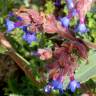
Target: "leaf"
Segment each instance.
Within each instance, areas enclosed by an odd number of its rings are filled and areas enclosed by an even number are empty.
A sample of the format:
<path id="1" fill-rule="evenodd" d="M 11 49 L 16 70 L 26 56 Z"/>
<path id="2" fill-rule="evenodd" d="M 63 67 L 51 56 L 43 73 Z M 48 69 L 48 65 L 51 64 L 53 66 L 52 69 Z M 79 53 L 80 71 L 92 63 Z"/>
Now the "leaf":
<path id="1" fill-rule="evenodd" d="M 26 7 L 29 7 L 30 3 L 29 5 L 29 0 L 25 0 L 23 1 Z"/>
<path id="2" fill-rule="evenodd" d="M 76 70 L 75 75 L 75 79 L 81 83 L 83 83 L 90 79 L 94 79 L 94 77 L 96 81 L 96 60 L 95 62 L 96 58 L 96 51 L 91 50 L 89 53 L 88 59 L 88 63 L 85 62 L 87 61 L 82 61 L 82 63 L 81 63 L 79 68 Z M 64 82 L 64 89 L 67 87 L 70 81 L 68 76 L 66 76 L 66 78 Z"/>
<path id="3" fill-rule="evenodd" d="M 0 53 L 3 54 L 8 50 L 4 47 L 0 45 Z"/>
<path id="4" fill-rule="evenodd" d="M 86 65 L 86 62 L 83 62 L 81 65 L 80 63 L 80 67 L 76 70 L 75 78 L 77 78 L 75 79 L 82 83 L 87 81 L 89 79 L 95 76 L 96 76 L 96 60 L 95 62 L 96 58 L 96 52 L 91 50 L 89 53 L 88 59 L 88 63 Z"/>
<path id="5" fill-rule="evenodd" d="M 92 77 L 92 79 L 95 83 L 96 81 L 96 76 Z"/>
<path id="6" fill-rule="evenodd" d="M 53 3 L 51 2 L 53 1 L 47 1 L 47 3 L 45 5 L 46 10 L 45 11 L 46 14 L 52 14 L 55 8 Z"/>

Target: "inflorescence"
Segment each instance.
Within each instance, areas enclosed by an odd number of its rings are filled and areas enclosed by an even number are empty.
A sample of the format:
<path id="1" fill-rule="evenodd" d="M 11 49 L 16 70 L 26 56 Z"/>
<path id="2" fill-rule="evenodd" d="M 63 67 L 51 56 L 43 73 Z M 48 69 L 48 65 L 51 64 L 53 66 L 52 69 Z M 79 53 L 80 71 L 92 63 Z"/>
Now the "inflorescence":
<path id="1" fill-rule="evenodd" d="M 44 16 L 46 15 L 42 12 L 40 13 L 33 11 L 35 10 L 27 9 L 19 9 L 21 10 L 21 14 L 20 11 L 12 13 L 9 13 L 9 14 L 5 21 L 6 21 L 6 26 L 8 34 L 9 33 L 13 31 L 14 29 L 19 28 L 24 32 L 22 39 L 28 43 L 29 44 L 30 44 L 34 41 L 37 41 L 37 39 L 36 35 L 38 30 L 41 31 L 43 31 L 47 33 L 52 34 L 56 33 L 60 35 L 61 37 L 66 38 L 70 40 L 70 42 L 67 42 L 59 46 L 55 47 L 55 51 L 53 53 L 52 50 L 46 49 L 39 49 L 36 54 L 43 60 L 50 59 L 51 57 L 55 58 L 55 62 L 52 64 L 51 65 L 51 69 L 49 64 L 48 68 L 50 69 L 49 74 L 49 79 L 51 79 L 48 83 L 44 88 L 45 93 L 49 93 L 53 90 L 59 90 L 60 93 L 64 93 L 63 85 L 64 79 L 66 76 L 67 74 L 70 78 L 70 81 L 68 87 L 66 88 L 72 91 L 70 92 L 75 92 L 76 88 L 80 88 L 80 83 L 76 81 L 74 77 L 74 73 L 77 67 L 77 61 L 78 55 L 77 57 L 72 53 L 74 48 L 75 49 L 79 51 L 78 52 L 81 58 L 85 59 L 87 56 L 87 47 L 82 40 L 80 40 L 73 36 L 70 32 L 66 32 L 66 30 L 68 31 L 70 24 L 71 19 L 74 17 L 75 17 L 79 18 L 79 22 L 74 28 L 74 32 L 84 33 L 88 32 L 88 29 L 86 28 L 85 21 L 86 9 L 83 14 L 82 11 L 83 9 L 84 11 L 83 3 L 82 5 L 82 0 L 78 0 L 78 2 L 77 2 L 73 0 L 65 0 L 67 5 L 68 11 L 68 15 L 63 17 L 58 16 L 59 20 L 55 20 L 57 19 L 52 15 Z M 59 7 L 61 4 L 61 0 L 55 0 L 57 1 L 53 4 L 57 7 Z M 16 22 L 15 22 L 10 19 L 12 17 L 16 17 Z M 81 1 L 81 6 L 80 4 Z"/>

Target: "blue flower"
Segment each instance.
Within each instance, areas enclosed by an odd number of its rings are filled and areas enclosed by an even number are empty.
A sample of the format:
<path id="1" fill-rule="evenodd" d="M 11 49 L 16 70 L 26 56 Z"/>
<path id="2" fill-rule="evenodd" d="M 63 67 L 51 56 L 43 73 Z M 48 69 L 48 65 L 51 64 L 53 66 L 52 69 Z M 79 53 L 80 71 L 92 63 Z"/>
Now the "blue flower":
<path id="1" fill-rule="evenodd" d="M 58 7 L 61 5 L 61 0 L 56 0 L 55 4 L 54 5 Z"/>
<path id="2" fill-rule="evenodd" d="M 14 26 L 15 23 L 7 18 L 5 21 L 6 21 L 7 32 L 11 32 L 14 28 L 15 30 L 15 24 Z"/>
<path id="3" fill-rule="evenodd" d="M 14 16 L 13 12 L 9 12 L 8 17 L 10 17 Z"/>
<path id="4" fill-rule="evenodd" d="M 24 39 L 27 43 L 31 44 L 33 41 L 37 41 L 36 34 L 35 32 L 30 32 L 32 31 L 27 30 L 27 27 L 31 25 L 25 25 L 27 26 L 22 26 L 22 28 L 21 29 L 25 32 L 22 38 L 23 38 L 23 41 Z"/>
<path id="5" fill-rule="evenodd" d="M 59 93 L 62 94 L 64 92 L 63 87 L 63 83 L 59 80 L 53 80 L 52 83 L 52 89 L 59 90 Z"/>
<path id="6" fill-rule="evenodd" d="M 28 32 L 24 33 L 23 38 L 22 36 L 23 40 L 24 40 L 28 43 L 31 44 L 32 42 L 37 40 L 35 33 L 31 33 Z"/>
<path id="7" fill-rule="evenodd" d="M 48 93 L 52 90 L 59 90 L 59 93 L 62 94 L 64 93 L 63 87 L 63 83 L 59 80 L 53 80 L 53 81 L 49 83 L 49 84 L 45 86 L 44 90 L 47 94 Z"/>
<path id="8" fill-rule="evenodd" d="M 22 29 L 25 33 L 29 32 L 27 29 L 28 26 L 23 26 Z"/>
<path id="9" fill-rule="evenodd" d="M 12 17 L 15 16 L 13 12 L 9 12 L 8 17 Z M 22 21 L 24 19 L 19 16 L 16 16 L 16 18 L 17 20 Z"/>
<path id="10" fill-rule="evenodd" d="M 76 9 L 72 9 L 72 16 L 76 16 L 77 14 L 77 10 Z"/>
<path id="11" fill-rule="evenodd" d="M 16 19 L 20 21 L 21 21 L 23 20 L 24 19 L 19 16 L 17 16 Z"/>
<path id="12" fill-rule="evenodd" d="M 51 87 L 50 85 L 46 85 L 44 89 L 45 94 L 46 93 L 50 93 L 52 88 Z"/>
<path id="13" fill-rule="evenodd" d="M 62 82 L 61 82 L 58 80 L 54 80 L 53 79 L 52 84 L 53 89 L 57 89 L 62 90 L 63 89 L 63 85 Z"/>
<path id="14" fill-rule="evenodd" d="M 60 18 L 60 23 L 61 21 L 62 26 L 67 28 L 69 26 L 70 20 L 67 16 L 66 17 Z"/>
<path id="15" fill-rule="evenodd" d="M 73 0 L 67 0 L 67 5 L 69 10 L 70 9 L 74 8 Z"/>
<path id="16" fill-rule="evenodd" d="M 5 21 L 7 22 L 5 24 L 7 28 L 7 32 L 10 32 L 16 28 L 22 28 L 23 26 L 21 21 L 15 22 L 14 22 L 10 20 L 9 19 L 8 17 Z"/>
<path id="17" fill-rule="evenodd" d="M 72 90 L 71 91 L 71 92 L 75 92 L 76 88 L 80 88 L 80 83 L 75 80 L 74 80 L 70 81 L 70 82 L 68 86 L 68 89 Z"/>
<path id="18" fill-rule="evenodd" d="M 85 24 L 83 23 L 81 23 L 76 27 L 75 32 L 85 33 L 88 32 L 88 29 L 87 29 Z"/>

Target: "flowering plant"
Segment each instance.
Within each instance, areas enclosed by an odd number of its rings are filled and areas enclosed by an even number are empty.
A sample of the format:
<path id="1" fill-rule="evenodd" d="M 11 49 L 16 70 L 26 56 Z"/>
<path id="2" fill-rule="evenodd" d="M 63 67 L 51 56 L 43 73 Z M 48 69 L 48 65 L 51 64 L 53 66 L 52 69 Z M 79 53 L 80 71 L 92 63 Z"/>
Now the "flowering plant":
<path id="1" fill-rule="evenodd" d="M 78 89 L 76 88 L 80 88 L 80 83 L 82 83 L 85 79 L 89 79 L 91 76 L 87 76 L 84 80 L 80 80 L 78 76 L 76 78 L 77 73 L 79 72 L 78 70 L 80 67 L 79 63 L 82 59 L 82 62 L 87 61 L 89 57 L 90 50 L 96 48 L 96 45 L 90 42 L 83 40 L 81 37 L 89 31 L 85 24 L 86 16 L 87 12 L 91 9 L 91 6 L 94 1 L 95 0 L 64 0 L 56 0 L 52 3 L 56 10 L 55 9 L 53 13 L 48 14 L 42 10 L 37 11 L 37 10 L 30 8 L 21 7 L 18 9 L 14 10 L 8 14 L 5 20 L 6 32 L 7 39 L 12 38 L 16 40 L 13 45 L 16 49 L 16 45 L 18 50 L 22 50 L 23 51 L 18 51 L 21 55 L 25 50 L 24 56 L 25 60 L 20 57 L 17 53 L 5 38 L 3 33 L 0 33 L 0 43 L 4 45 L 8 50 L 10 50 L 8 54 L 17 64 L 27 75 L 31 78 L 35 85 L 39 86 L 44 92 L 49 94 L 53 90 L 59 90 L 59 94 L 64 94 L 65 90 L 69 90 L 73 93 Z M 31 62 L 35 62 L 38 61 L 43 65 L 40 66 L 38 65 L 36 70 L 33 71 L 37 71 L 41 77 L 40 76 L 38 81 L 36 78 L 33 74 L 31 68 L 31 72 L 30 69 L 27 65 L 33 66 L 34 64 Z M 55 12 L 57 10 L 62 10 L 63 3 L 66 4 L 67 8 L 68 11 L 66 16 L 63 16 L 59 15 L 59 12 Z M 76 19 L 75 18 L 79 21 L 73 26 L 71 26 L 71 21 Z M 66 87 L 65 89 L 64 87 L 64 82 L 66 81 L 66 77 L 68 77 L 69 81 Z M 35 59 L 35 61 L 30 60 L 31 57 L 39 58 L 40 60 Z M 8 42 L 9 46 L 5 46 Z M 95 74 L 96 72 L 93 72 L 92 76 Z M 27 62 L 28 59 L 31 63 Z M 43 74 L 48 74 L 48 78 L 46 75 Z M 24 50 L 22 46 L 26 48 Z M 82 65 L 86 66 L 88 65 L 84 64 Z M 16 34 L 20 34 L 20 36 L 18 35 Z M 18 32 L 21 31 L 21 33 Z M 7 42 L 6 44 L 4 43 Z M 28 53 L 27 55 L 25 54 Z M 43 89 L 42 87 L 43 84 Z"/>

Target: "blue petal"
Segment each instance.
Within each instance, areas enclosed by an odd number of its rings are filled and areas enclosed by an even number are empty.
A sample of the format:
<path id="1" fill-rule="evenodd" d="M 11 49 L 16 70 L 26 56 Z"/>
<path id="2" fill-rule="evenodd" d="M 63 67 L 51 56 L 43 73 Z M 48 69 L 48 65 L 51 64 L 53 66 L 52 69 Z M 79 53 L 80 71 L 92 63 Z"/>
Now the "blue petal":
<path id="1" fill-rule="evenodd" d="M 75 80 L 71 81 L 69 84 L 69 89 L 72 91 L 70 92 L 75 92 L 76 88 L 80 88 L 80 83 Z"/>
<path id="2" fill-rule="evenodd" d="M 8 17 L 10 17 L 14 16 L 14 13 L 13 12 L 9 12 Z"/>
<path id="3" fill-rule="evenodd" d="M 21 27 L 22 30 L 26 33 L 30 33 L 29 29 L 28 31 L 27 28 L 27 27 L 31 25 L 29 23 L 28 25 L 22 26 Z"/>
<path id="4" fill-rule="evenodd" d="M 80 88 L 80 84 L 81 83 L 77 82 L 77 88 Z"/>
<path id="5" fill-rule="evenodd" d="M 64 94 L 64 90 L 62 89 L 60 89 L 59 92 L 60 94 Z"/>
<path id="6" fill-rule="evenodd" d="M 15 17 L 18 19 L 16 20 L 22 21 L 23 19 L 19 16 Z"/>
<path id="7" fill-rule="evenodd" d="M 67 27 L 68 27 L 69 23 L 70 23 L 70 19 L 67 17 L 62 17 L 64 18 L 60 18 L 60 19 L 62 26 Z"/>
<path id="8" fill-rule="evenodd" d="M 10 17 L 15 16 L 13 12 L 9 12 L 8 17 Z M 19 16 L 16 16 L 16 19 L 20 21 L 24 20 Z"/>
<path id="9" fill-rule="evenodd" d="M 63 89 L 63 85 L 62 82 L 61 82 L 57 80 L 53 80 L 52 83 L 52 87 L 55 89 L 62 90 Z"/>
<path id="10" fill-rule="evenodd" d="M 55 5 L 55 6 L 59 7 L 61 4 L 61 0 L 56 0 Z"/>
<path id="11" fill-rule="evenodd" d="M 88 30 L 85 25 L 86 24 L 79 24 L 75 30 L 75 32 L 77 32 L 84 33 L 88 31 Z"/>
<path id="12" fill-rule="evenodd" d="M 77 13 L 76 9 L 73 9 L 72 12 L 72 16 L 76 16 L 77 14 Z"/>
<path id="13" fill-rule="evenodd" d="M 44 92 L 49 93 L 51 92 L 51 86 L 50 85 L 46 85 L 44 89 Z"/>
<path id="14" fill-rule="evenodd" d="M 11 32 L 14 28 L 15 30 L 14 22 L 10 20 L 7 18 L 6 21 L 7 32 Z"/>
<path id="15" fill-rule="evenodd" d="M 68 9 L 72 9 L 74 7 L 73 0 L 67 0 L 68 5 Z"/>
<path id="16" fill-rule="evenodd" d="M 32 42 L 37 40 L 36 36 L 33 34 L 29 33 L 25 33 L 22 38 L 23 38 L 23 41 L 24 39 L 27 43 L 31 44 Z"/>
<path id="17" fill-rule="evenodd" d="M 23 26 L 22 28 L 24 32 L 28 32 L 27 27 L 28 26 Z"/>

